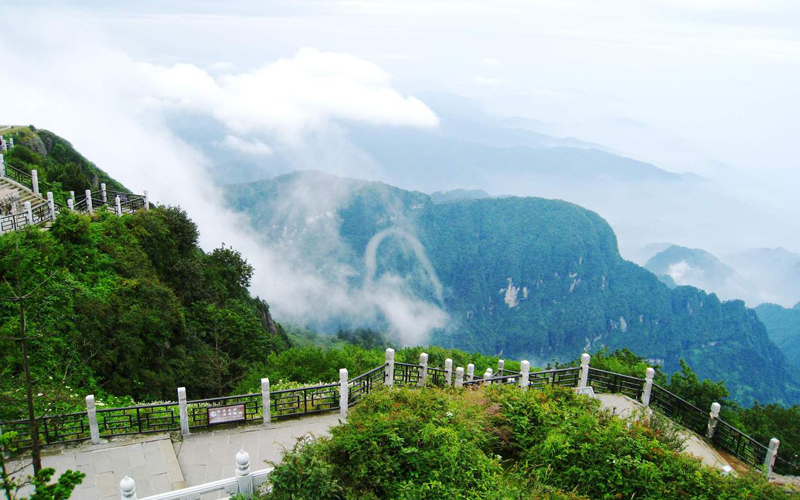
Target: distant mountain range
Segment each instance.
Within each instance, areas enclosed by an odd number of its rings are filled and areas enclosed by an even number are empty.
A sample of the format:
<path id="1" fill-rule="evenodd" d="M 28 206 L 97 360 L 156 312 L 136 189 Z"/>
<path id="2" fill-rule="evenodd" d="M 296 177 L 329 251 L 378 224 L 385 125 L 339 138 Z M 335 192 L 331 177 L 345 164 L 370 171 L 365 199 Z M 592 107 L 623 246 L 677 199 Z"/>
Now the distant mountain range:
<path id="1" fill-rule="evenodd" d="M 771 249 L 765 248 L 748 250 L 728 255 L 722 260 L 704 250 L 658 243 L 647 246 L 639 255 L 645 255 L 650 252 L 656 252 L 645 264 L 646 268 L 661 278 L 670 277 L 662 280 L 668 283 L 673 282 L 677 285 L 691 285 L 716 294 L 725 299 L 741 299 L 752 307 L 762 303 L 778 303 L 784 306 L 790 306 L 800 300 L 800 256 L 782 248 Z"/>
<path id="2" fill-rule="evenodd" d="M 336 177 L 317 172 L 299 172 L 262 181 L 232 186 L 227 191 L 229 205 L 249 216 L 255 231 L 272 247 L 312 268 L 320 288 L 347 285 L 348 294 L 321 292 L 316 310 L 327 310 L 345 295 L 365 302 L 382 293 L 381 286 L 388 285 L 398 293 L 385 301 L 384 316 L 371 317 L 377 327 L 391 327 L 398 319 L 390 306 L 412 297 L 446 313 L 446 322 L 432 329 L 434 343 L 541 362 L 553 359 L 572 359 L 583 350 L 626 347 L 662 364 L 668 373 L 679 369 L 679 359 L 686 359 L 702 377 L 725 380 L 739 402 L 766 401 L 800 402 L 800 388 L 781 351 L 772 343 L 757 316 L 740 301 L 720 302 L 715 295 L 687 286 L 670 289 L 651 272 L 621 258 L 615 234 L 607 222 L 596 213 L 567 202 L 527 197 L 464 199 L 435 204 L 430 196 L 384 184 Z M 316 317 L 319 328 L 364 324 L 366 315 L 350 304 L 333 317 Z M 416 308 L 411 324 L 425 322 L 430 309 Z M 403 339 L 404 330 L 393 332 Z"/>
<path id="3" fill-rule="evenodd" d="M 794 364 L 796 370 L 800 371 L 800 301 L 793 308 L 787 309 L 775 304 L 762 304 L 755 308 L 760 320 L 765 324 L 770 337 L 777 346 L 782 349 L 789 361 Z"/>

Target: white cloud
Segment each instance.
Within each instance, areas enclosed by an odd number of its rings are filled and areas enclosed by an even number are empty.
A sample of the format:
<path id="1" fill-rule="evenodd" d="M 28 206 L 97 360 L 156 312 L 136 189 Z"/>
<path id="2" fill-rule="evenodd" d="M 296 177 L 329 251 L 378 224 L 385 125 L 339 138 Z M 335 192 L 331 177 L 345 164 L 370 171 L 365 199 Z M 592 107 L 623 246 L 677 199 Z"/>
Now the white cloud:
<path id="1" fill-rule="evenodd" d="M 251 156 L 270 156 L 273 152 L 272 148 L 268 145 L 257 139 L 250 141 L 240 138 L 234 135 L 226 135 L 222 143 L 223 146 L 232 150 L 238 152 Z"/>
<path id="2" fill-rule="evenodd" d="M 497 78 L 490 78 L 479 76 L 473 77 L 473 82 L 478 85 L 487 86 L 496 86 L 504 84 L 504 80 Z"/>
<path id="3" fill-rule="evenodd" d="M 167 125 L 164 111 L 184 110 L 214 116 L 231 131 L 222 141 L 227 147 L 264 156 L 272 148 L 255 136 L 264 131 L 295 146 L 330 121 L 343 120 L 392 125 L 435 126 L 438 118 L 418 99 L 404 96 L 392 87 L 389 75 L 376 65 L 352 55 L 303 49 L 292 58 L 279 60 L 254 71 L 237 73 L 228 65 L 217 66 L 215 76 L 193 64 L 162 65 L 138 61 L 109 42 L 101 28 L 86 18 L 63 16 L 2 17 L 13 28 L 0 33 L 0 60 L 4 61 L 0 79 L 3 121 L 47 128 L 71 141 L 76 148 L 136 193 L 148 188 L 152 201 L 181 206 L 199 226 L 202 247 L 208 250 L 224 243 L 238 249 L 255 267 L 252 291 L 269 302 L 278 319 L 323 320 L 333 315 L 346 315 L 355 324 L 383 319 L 395 333 L 409 332 L 408 342 L 424 341 L 432 328 L 444 325 L 446 315 L 438 307 L 397 288 L 385 286 L 391 276 L 382 276 L 371 290 L 354 289 L 347 284 L 347 267 L 330 276 L 288 254 L 277 244 L 269 244 L 251 230 L 248 219 L 227 209 L 220 190 L 208 175 L 210 162 L 198 151 L 180 140 Z M 321 190 L 299 192 L 306 204 L 318 203 Z"/>
<path id="4" fill-rule="evenodd" d="M 138 64 L 140 79 L 146 83 L 148 92 L 167 106 L 179 106 L 202 111 L 213 115 L 230 130 L 240 134 L 266 133 L 273 134 L 288 144 L 298 145 L 306 132 L 323 127 L 331 120 L 349 120 L 378 125 L 406 125 L 422 127 L 438 126 L 438 118 L 427 106 L 415 97 L 404 97 L 392 87 L 390 76 L 377 65 L 349 54 L 321 52 L 317 49 L 303 48 L 292 59 L 281 59 L 251 72 L 241 73 L 227 73 L 214 77 L 194 65 L 178 64 L 169 67 L 150 64 Z"/>
<path id="5" fill-rule="evenodd" d="M 503 66 L 502 62 L 497 59 L 489 57 L 484 57 L 486 58 L 481 59 L 481 64 L 486 66 L 495 67 L 501 67 Z"/>

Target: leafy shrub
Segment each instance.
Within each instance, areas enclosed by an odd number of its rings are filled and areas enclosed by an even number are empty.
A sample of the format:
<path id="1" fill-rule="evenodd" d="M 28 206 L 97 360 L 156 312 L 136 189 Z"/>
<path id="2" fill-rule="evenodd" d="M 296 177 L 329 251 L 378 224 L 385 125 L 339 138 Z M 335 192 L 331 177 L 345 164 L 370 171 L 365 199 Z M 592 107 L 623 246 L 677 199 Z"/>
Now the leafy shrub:
<path id="1" fill-rule="evenodd" d="M 352 410 L 346 423 L 332 429 L 332 436 L 294 448 L 272 474 L 273 491 L 267 498 L 280 499 L 331 498 L 335 499 L 420 498 L 572 499 L 581 498 L 612 499 L 768 499 L 788 498 L 786 494 L 755 474 L 733 478 L 703 465 L 699 460 L 676 451 L 682 444 L 657 416 L 639 421 L 620 419 L 600 409 L 598 402 L 565 388 L 523 391 L 513 387 L 497 386 L 486 389 L 468 390 L 442 389 L 385 389 L 372 394 Z"/>

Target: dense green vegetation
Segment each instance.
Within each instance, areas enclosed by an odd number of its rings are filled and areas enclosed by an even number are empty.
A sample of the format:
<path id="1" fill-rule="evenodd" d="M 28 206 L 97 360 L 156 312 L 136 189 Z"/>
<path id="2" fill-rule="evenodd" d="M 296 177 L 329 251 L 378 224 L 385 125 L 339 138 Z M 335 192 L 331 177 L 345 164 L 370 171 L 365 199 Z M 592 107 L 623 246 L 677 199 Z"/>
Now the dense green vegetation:
<path id="1" fill-rule="evenodd" d="M 762 304 L 755 308 L 759 318 L 764 324 L 771 339 L 786 354 L 788 361 L 794 365 L 796 370 L 800 370 L 800 302 L 792 308 L 788 309 L 776 304 Z"/>
<path id="2" fill-rule="evenodd" d="M 506 385 L 480 390 L 399 389 L 378 392 L 351 410 L 346 423 L 332 429 L 332 437 L 300 442 L 270 476 L 274 488 L 268 499 L 379 499 L 443 498 L 464 499 L 612 499 L 621 498 L 662 499 L 702 498 L 707 499 L 765 499 L 790 497 L 755 473 L 741 476 L 726 476 L 679 452 L 681 444 L 671 432 L 664 432 L 662 420 L 625 421 L 601 411 L 596 400 L 575 395 L 570 389 L 554 388 L 541 391 L 522 391 Z"/>
<path id="3" fill-rule="evenodd" d="M 667 374 L 679 371 L 682 358 L 704 378 L 725 379 L 735 400 L 748 406 L 755 401 L 792 403 L 800 401 L 800 387 L 782 352 L 772 343 L 757 316 L 740 301 L 721 302 L 717 296 L 685 285 L 671 290 L 652 273 L 620 257 L 614 232 L 600 215 L 564 201 L 529 198 L 478 199 L 434 204 L 429 196 L 377 183 L 338 178 L 317 172 L 299 172 L 251 184 L 231 186 L 228 195 L 231 205 L 249 215 L 256 230 L 268 240 L 311 262 L 323 273 L 325 269 L 352 268 L 351 286 L 358 289 L 365 278 L 364 252 L 370 239 L 381 230 L 396 226 L 419 238 L 445 291 L 442 305 L 451 319 L 446 330 L 433 332 L 433 344 L 544 362 L 570 360 L 585 350 L 626 347 L 647 358 L 658 362 Z M 406 286 L 418 296 L 438 304 L 427 275 L 405 239 L 389 238 L 381 244 L 377 257 L 377 275 L 390 271 L 406 278 Z M 317 192 L 330 194 L 308 214 L 298 208 L 287 195 Z M 349 319 L 332 318 L 331 325 L 313 325 L 331 331 Z M 338 217 L 315 217 L 334 209 Z"/>
<path id="4" fill-rule="evenodd" d="M 214 396 L 230 393 L 252 366 L 271 353 L 288 347 L 288 341 L 281 327 L 273 322 L 266 303 L 248 294 L 252 269 L 237 251 L 224 246 L 206 254 L 197 245 L 198 232 L 195 225 L 180 208 L 160 207 L 121 218 L 104 213 L 91 217 L 69 212 L 61 214 L 48 232 L 34 228 L 0 236 L 0 293 L 4 297 L 12 295 L 19 275 L 22 292 L 32 293 L 27 303 L 26 325 L 31 339 L 29 349 L 33 378 L 37 383 L 37 414 L 52 413 L 81 407 L 85 395 L 92 392 L 112 404 L 115 396 L 144 400 L 175 399 L 176 386 L 186 386 L 191 397 Z M 22 413 L 21 357 L 19 339 L 20 314 L 15 304 L 0 301 L 0 419 L 16 418 Z"/>
<path id="5" fill-rule="evenodd" d="M 27 173 L 34 169 L 38 171 L 40 182 L 48 184 L 47 188 L 53 191 L 57 202 L 64 203 L 68 192 L 73 191 L 79 195 L 87 189 L 98 190 L 103 182 L 109 190 L 128 192 L 125 187 L 76 151 L 68 141 L 48 131 L 31 126 L 27 128 L 16 128 L 12 133 L 3 135 L 15 138 L 15 146 L 3 155 L 7 165 Z"/>

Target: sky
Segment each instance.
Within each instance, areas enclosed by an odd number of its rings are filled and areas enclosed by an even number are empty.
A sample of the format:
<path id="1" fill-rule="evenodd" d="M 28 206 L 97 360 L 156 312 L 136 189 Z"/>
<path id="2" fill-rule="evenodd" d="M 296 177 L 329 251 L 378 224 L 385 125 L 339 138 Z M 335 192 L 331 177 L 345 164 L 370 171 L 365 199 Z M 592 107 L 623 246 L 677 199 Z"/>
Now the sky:
<path id="1" fill-rule="evenodd" d="M 295 297 L 307 292 L 289 264 L 261 247 L 239 216 L 226 211 L 207 174 L 210 162 L 197 147 L 180 139 L 169 126 L 169 114 L 179 109 L 214 119 L 226 129 L 218 144 L 257 159 L 288 149 L 303 150 L 324 136 L 328 155 L 366 170 L 370 167 L 347 144 L 337 142 L 337 122 L 354 122 L 373 126 L 437 128 L 440 119 L 417 95 L 430 90 L 449 92 L 478 100 L 492 115 L 533 119 L 554 135 L 602 143 L 613 150 L 675 172 L 690 172 L 713 179 L 730 197 L 746 199 L 774 219 L 794 222 L 800 210 L 800 98 L 800 2 L 781 0 L 627 0 L 461 1 L 417 0 L 279 1 L 114 1 L 29 0 L 23 3 L 0 2 L 0 123 L 31 124 L 50 129 L 73 142 L 77 149 L 137 192 L 148 188 L 153 199 L 184 205 L 200 226 L 204 248 L 230 243 L 276 278 L 256 280 L 256 291 L 269 298 L 296 291 L 279 309 L 289 310 Z M 763 246 L 783 246 L 800 253 L 798 237 L 777 235 Z"/>

